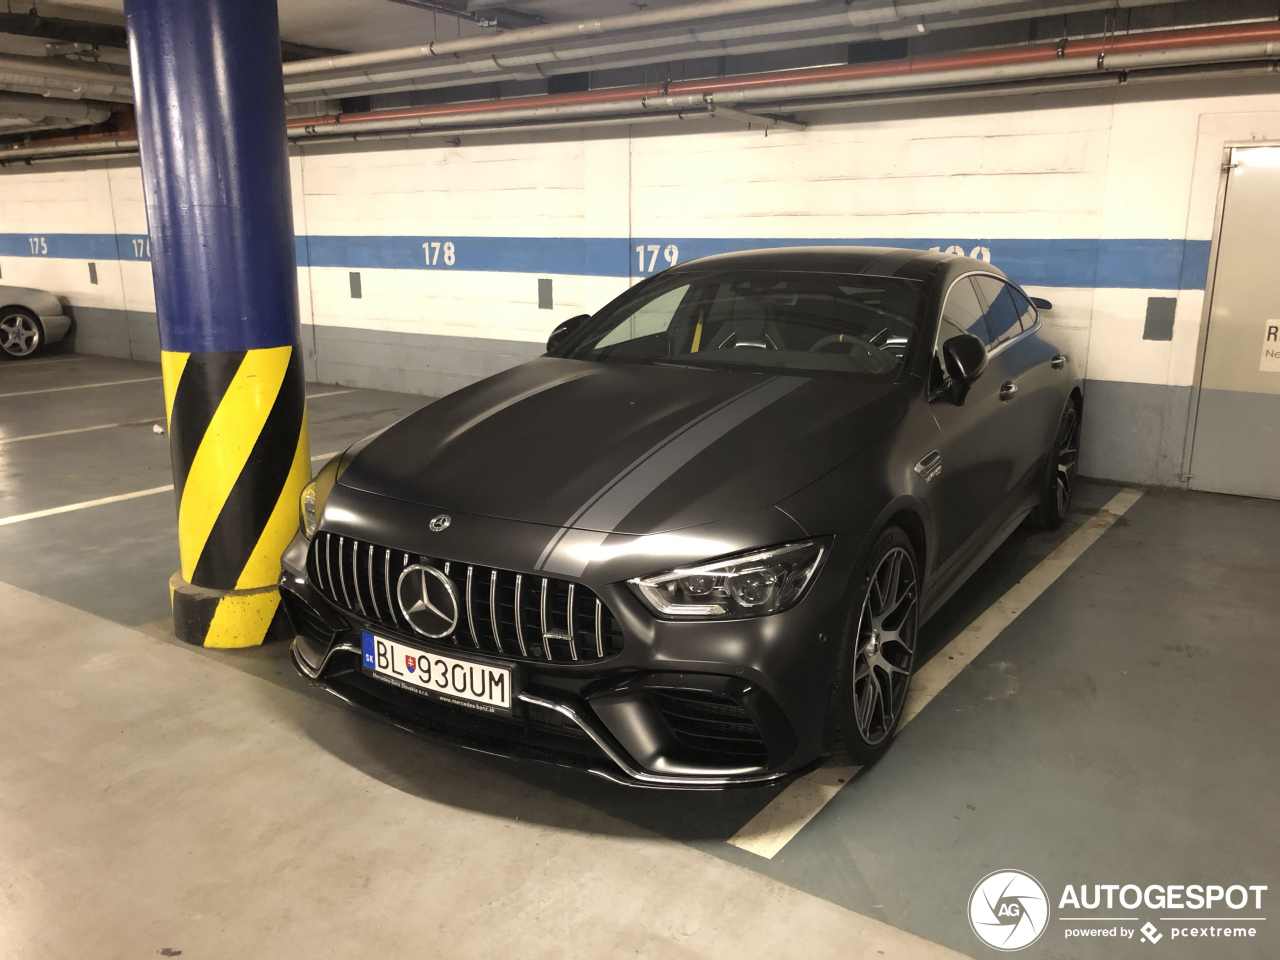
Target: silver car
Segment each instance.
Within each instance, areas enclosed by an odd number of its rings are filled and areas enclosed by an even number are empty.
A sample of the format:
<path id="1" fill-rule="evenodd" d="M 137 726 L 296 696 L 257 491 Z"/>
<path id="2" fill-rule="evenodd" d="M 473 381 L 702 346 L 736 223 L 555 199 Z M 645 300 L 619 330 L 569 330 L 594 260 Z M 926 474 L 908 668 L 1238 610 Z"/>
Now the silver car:
<path id="1" fill-rule="evenodd" d="M 71 318 L 64 313 L 63 305 L 56 296 L 46 291 L 24 287 L 0 285 L 0 349 L 11 358 L 25 359 L 34 355 L 41 347 L 61 340 L 71 327 Z"/>

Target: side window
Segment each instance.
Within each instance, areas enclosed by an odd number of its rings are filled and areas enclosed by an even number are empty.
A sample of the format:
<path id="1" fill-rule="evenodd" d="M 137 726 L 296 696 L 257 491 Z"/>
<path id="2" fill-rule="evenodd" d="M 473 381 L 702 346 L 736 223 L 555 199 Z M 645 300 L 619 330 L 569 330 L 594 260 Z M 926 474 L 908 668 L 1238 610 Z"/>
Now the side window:
<path id="1" fill-rule="evenodd" d="M 942 355 L 942 345 L 950 338 L 965 334 L 975 335 L 987 346 L 992 342 L 984 318 L 985 306 L 979 298 L 970 279 L 964 277 L 953 285 L 946 298 L 939 321 L 937 336 L 935 340 L 931 379 L 931 389 L 937 389 L 944 385 L 948 379 Z"/>
<path id="2" fill-rule="evenodd" d="M 973 334 L 988 345 L 992 342 L 984 317 L 985 307 L 975 291 L 970 279 L 966 278 L 954 283 L 944 304 L 940 321 L 938 343 L 939 345 L 951 337 L 966 333 Z"/>
<path id="3" fill-rule="evenodd" d="M 998 344 L 1015 336 L 1022 331 L 1019 318 L 1020 311 L 1015 305 L 1011 295 L 1011 288 L 1001 280 L 988 276 L 978 276 L 973 279 L 989 305 L 985 317 L 987 326 L 994 344 Z"/>
<path id="4" fill-rule="evenodd" d="M 689 289 L 688 285 L 682 285 L 651 300 L 607 334 L 597 346 L 605 347 L 666 332 L 671 324 L 675 313 Z"/>
<path id="5" fill-rule="evenodd" d="M 1021 329 L 1025 331 L 1031 328 L 1035 324 L 1037 317 L 1036 309 L 1026 296 L 1010 285 L 1008 290 L 1020 317 Z"/>

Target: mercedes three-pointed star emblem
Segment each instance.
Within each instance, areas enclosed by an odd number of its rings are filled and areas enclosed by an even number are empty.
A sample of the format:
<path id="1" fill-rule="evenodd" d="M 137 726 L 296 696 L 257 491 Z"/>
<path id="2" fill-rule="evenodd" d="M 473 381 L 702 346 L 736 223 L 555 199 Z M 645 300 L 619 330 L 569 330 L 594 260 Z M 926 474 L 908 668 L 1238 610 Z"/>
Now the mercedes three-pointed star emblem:
<path id="1" fill-rule="evenodd" d="M 412 628 L 418 633 L 429 638 L 438 639 L 449 635 L 455 628 L 458 622 L 459 606 L 455 588 L 448 576 L 441 571 L 430 566 L 415 564 L 407 567 L 400 575 L 397 585 L 397 597 L 401 612 Z"/>

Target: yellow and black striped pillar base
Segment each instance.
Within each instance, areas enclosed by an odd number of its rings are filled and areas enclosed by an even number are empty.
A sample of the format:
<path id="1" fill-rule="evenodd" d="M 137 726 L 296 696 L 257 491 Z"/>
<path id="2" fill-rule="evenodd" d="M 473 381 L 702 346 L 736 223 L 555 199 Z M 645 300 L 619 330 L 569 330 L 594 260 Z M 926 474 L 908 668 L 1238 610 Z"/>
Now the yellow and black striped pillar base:
<path id="1" fill-rule="evenodd" d="M 198 353 L 162 352 L 163 376 L 177 501 L 181 569 L 170 582 L 176 636 L 185 642 L 210 647 L 248 647 L 289 636 L 276 584 L 280 557 L 298 527 L 298 497 L 311 475 L 303 374 L 299 347 L 286 347 Z"/>

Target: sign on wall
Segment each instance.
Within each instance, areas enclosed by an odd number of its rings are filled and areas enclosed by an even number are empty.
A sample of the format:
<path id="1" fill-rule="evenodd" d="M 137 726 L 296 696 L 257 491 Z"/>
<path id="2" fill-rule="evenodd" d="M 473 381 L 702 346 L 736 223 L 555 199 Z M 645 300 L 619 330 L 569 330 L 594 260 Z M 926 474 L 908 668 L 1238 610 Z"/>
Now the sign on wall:
<path id="1" fill-rule="evenodd" d="M 1264 338 L 1260 368 L 1261 372 L 1280 372 L 1280 320 L 1267 320 L 1264 329 Z"/>

